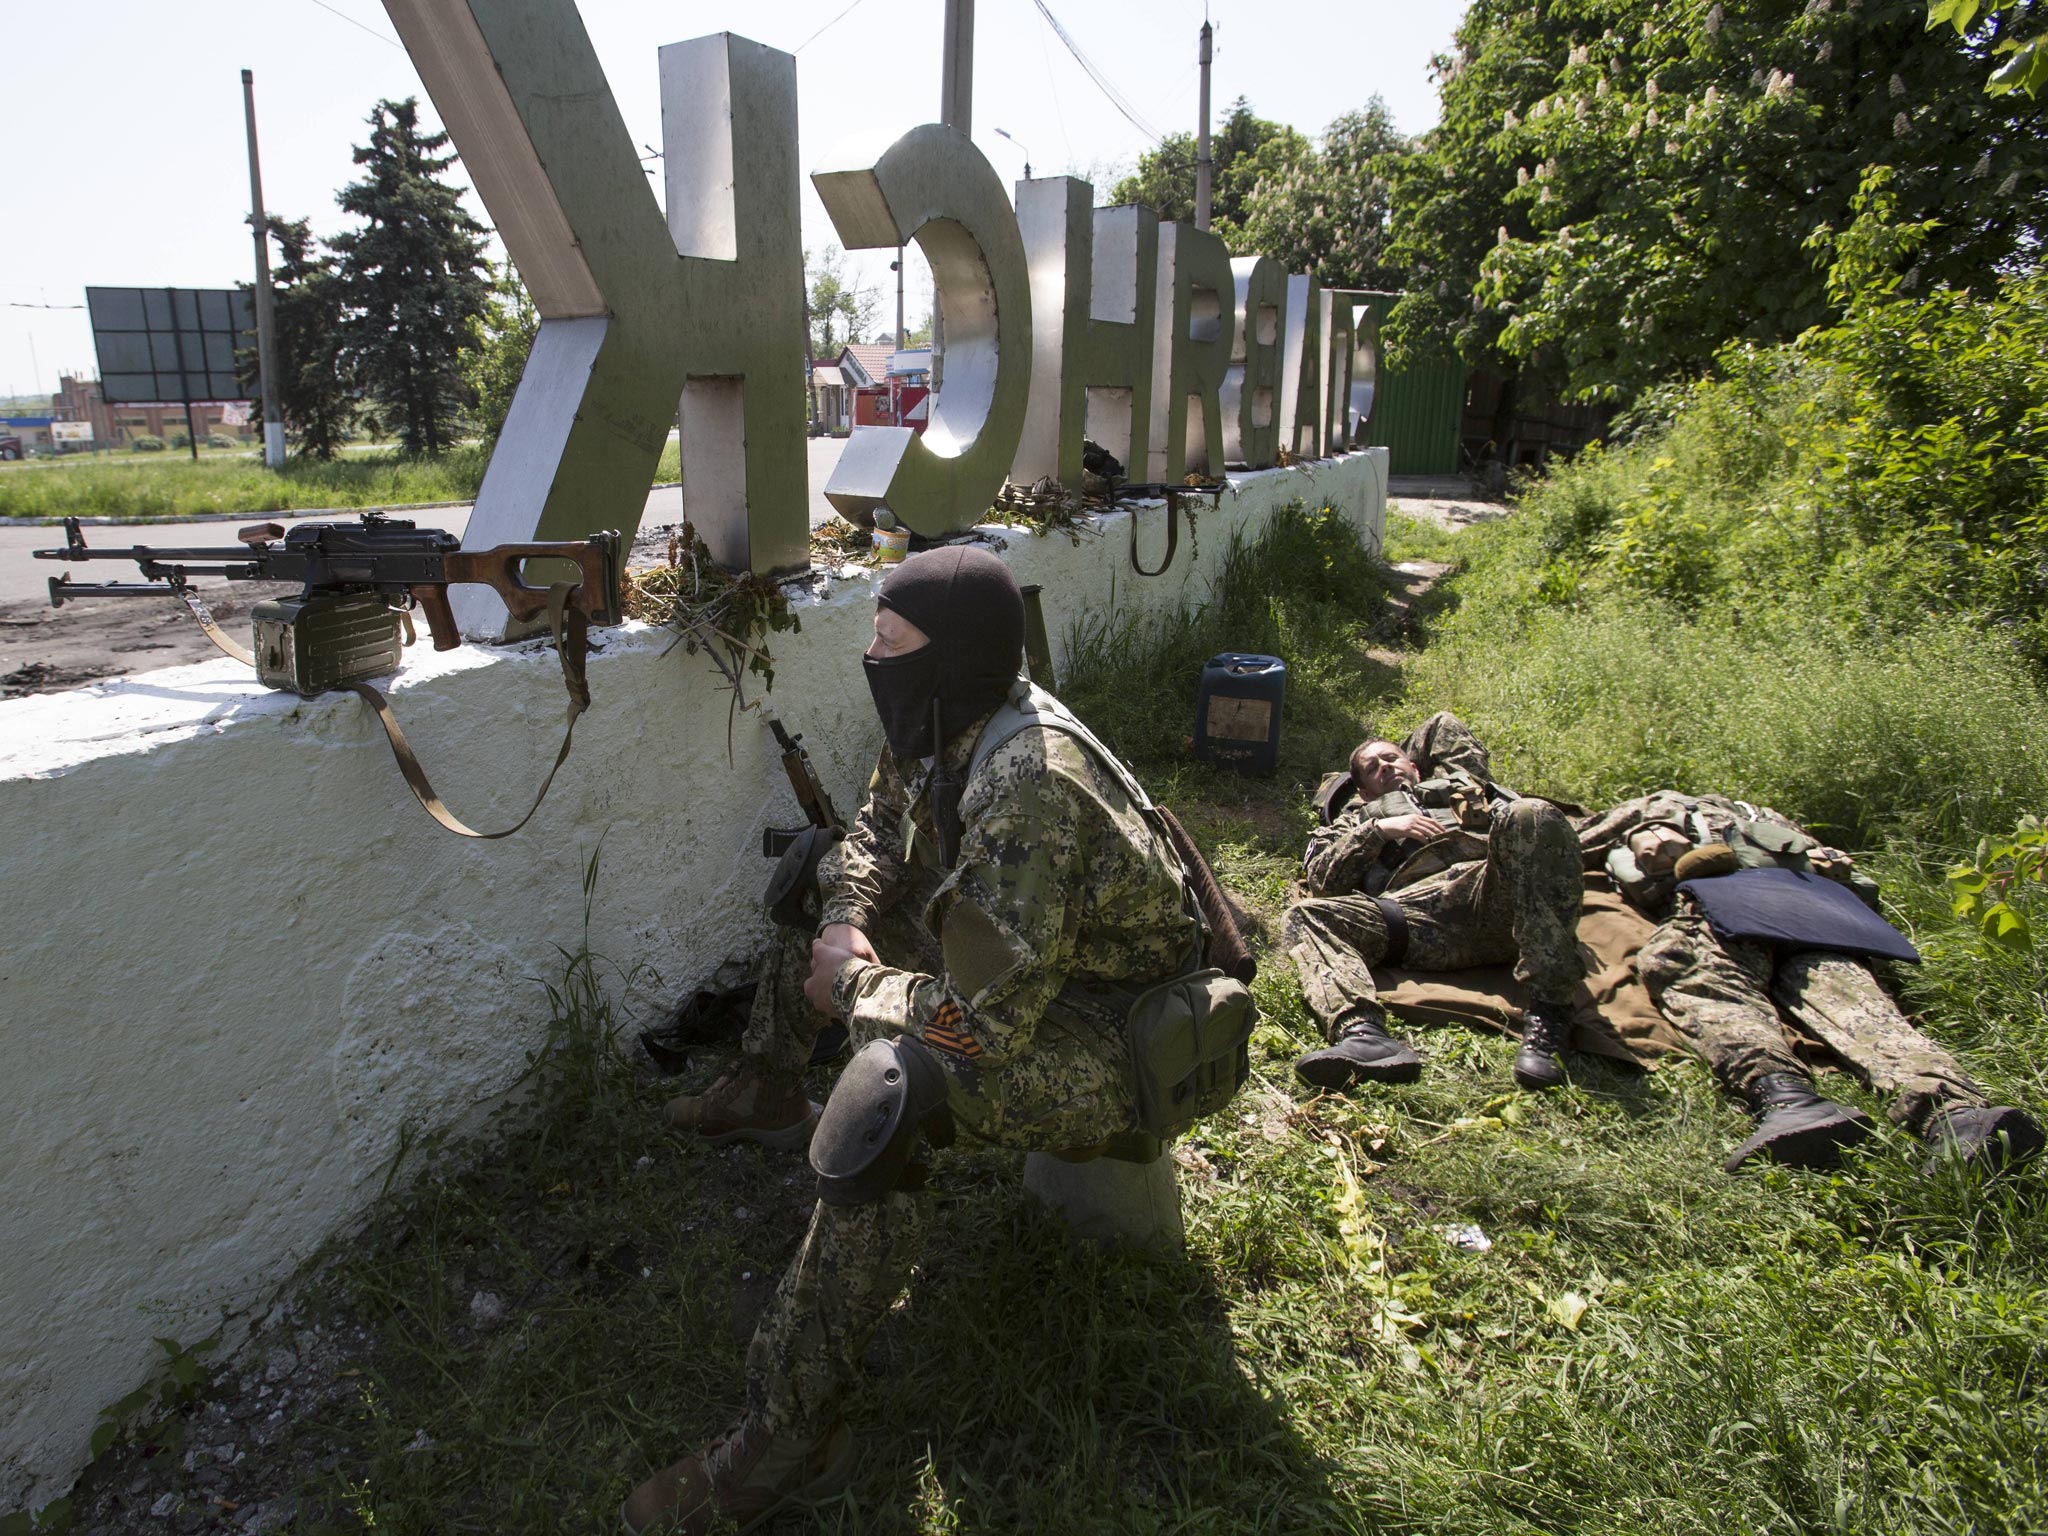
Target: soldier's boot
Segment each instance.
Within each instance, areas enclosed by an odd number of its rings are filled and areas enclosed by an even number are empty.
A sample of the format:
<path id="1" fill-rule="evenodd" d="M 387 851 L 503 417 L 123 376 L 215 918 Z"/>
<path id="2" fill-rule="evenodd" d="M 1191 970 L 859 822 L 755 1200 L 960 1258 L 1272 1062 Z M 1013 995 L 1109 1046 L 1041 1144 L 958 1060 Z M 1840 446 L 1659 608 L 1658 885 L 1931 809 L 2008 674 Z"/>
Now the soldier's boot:
<path id="1" fill-rule="evenodd" d="M 1790 1073 L 1772 1073 L 1759 1078 L 1751 1090 L 1753 1112 L 1758 1118 L 1757 1128 L 1726 1161 L 1723 1168 L 1731 1174 L 1759 1153 L 1791 1166 L 1807 1168 L 1833 1167 L 1839 1150 L 1867 1139 L 1873 1128 L 1870 1118 L 1859 1110 L 1822 1097 L 1808 1078 Z"/>
<path id="2" fill-rule="evenodd" d="M 800 1082 L 777 1083 L 746 1067 L 720 1078 L 704 1093 L 678 1096 L 667 1103 L 665 1116 L 672 1129 L 697 1136 L 712 1146 L 743 1139 L 782 1150 L 807 1146 L 822 1109 L 807 1098 Z"/>
<path id="3" fill-rule="evenodd" d="M 791 1504 L 820 1500 L 839 1492 L 849 1480 L 856 1458 L 855 1440 L 843 1418 L 836 1420 L 815 1439 L 773 1435 L 755 1420 L 745 1419 L 698 1452 L 655 1474 L 632 1492 L 621 1507 L 622 1522 L 629 1536 L 699 1536 L 734 1523 L 742 1533 L 752 1530 Z"/>
<path id="4" fill-rule="evenodd" d="M 2008 1106 L 1956 1106 L 1934 1115 L 1922 1135 L 1935 1150 L 1922 1171 L 1931 1176 L 1947 1157 L 1977 1163 L 1990 1171 L 2022 1163 L 2039 1155 L 2048 1141 L 2041 1126 L 2021 1109 Z"/>
<path id="5" fill-rule="evenodd" d="M 1331 1045 L 1302 1056 L 1294 1063 L 1297 1074 L 1312 1086 L 1325 1089 L 1343 1089 L 1360 1080 L 1395 1084 L 1412 1083 L 1420 1076 L 1422 1060 L 1412 1046 L 1387 1032 L 1384 1014 L 1375 1010 L 1345 1026 Z"/>
<path id="6" fill-rule="evenodd" d="M 1530 1091 L 1541 1091 L 1560 1086 L 1565 1079 L 1559 1058 L 1567 1046 L 1570 1035 L 1570 1004 L 1531 1002 L 1525 1009 L 1521 1043 L 1513 1064 L 1512 1075 L 1517 1084 Z"/>

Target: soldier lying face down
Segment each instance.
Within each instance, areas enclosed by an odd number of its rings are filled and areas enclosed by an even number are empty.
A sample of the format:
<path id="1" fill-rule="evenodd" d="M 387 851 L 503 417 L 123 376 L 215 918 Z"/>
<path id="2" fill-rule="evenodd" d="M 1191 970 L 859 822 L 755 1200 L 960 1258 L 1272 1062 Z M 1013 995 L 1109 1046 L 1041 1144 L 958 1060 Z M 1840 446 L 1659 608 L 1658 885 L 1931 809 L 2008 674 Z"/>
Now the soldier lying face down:
<path id="1" fill-rule="evenodd" d="M 1289 907 L 1282 938 L 1297 966 L 1306 999 L 1330 1044 L 1297 1060 L 1296 1072 L 1315 1086 L 1340 1089 L 1356 1081 L 1411 1082 L 1420 1074 L 1421 1059 L 1411 1045 L 1389 1034 L 1371 970 L 1376 964 L 1445 971 L 1509 962 L 1532 998 L 1513 1072 L 1523 1088 L 1546 1089 L 1563 1081 L 1557 1056 L 1567 1044 L 1571 994 L 1584 975 L 1576 938 L 1583 884 L 1581 857 L 1570 822 L 1559 807 L 1517 795 L 1493 782 L 1486 749 L 1456 716 L 1440 712 L 1401 743 L 1367 740 L 1352 755 L 1350 773 L 1326 779 L 1317 799 L 1324 824 L 1313 834 L 1303 864 L 1304 896 Z"/>
<path id="2" fill-rule="evenodd" d="M 770 960 L 744 1040 L 744 1066 L 705 1093 L 672 1101 L 669 1123 L 712 1144 L 739 1139 L 810 1150 L 821 1199 L 747 1352 L 745 1411 L 721 1438 L 636 1488 L 623 1509 L 628 1530 L 705 1532 L 731 1520 L 746 1529 L 792 1500 L 818 1498 L 845 1483 L 855 1454 L 843 1409 L 858 1390 L 868 1338 L 908 1281 L 919 1243 L 925 1147 L 963 1140 L 1028 1150 L 1097 1149 L 1132 1131 L 1138 1118 L 1125 1022 L 1135 992 L 1200 966 L 1205 932 L 1174 851 L 1143 813 L 1143 789 L 1053 700 L 1021 683 L 1025 607 L 1006 565 L 984 549 L 953 545 L 911 557 L 884 579 L 864 667 L 887 740 L 813 937 L 799 934 Z M 823 1111 L 807 1100 L 801 1075 L 826 1017 L 846 1022 L 855 1051 Z"/>
<path id="3" fill-rule="evenodd" d="M 1823 1044 L 1867 1087 L 1891 1096 L 1890 1117 L 1942 1152 L 1993 1163 L 2031 1157 L 2043 1148 L 2043 1131 L 2030 1115 L 2015 1107 L 1994 1105 L 1951 1054 L 1912 1026 L 1873 973 L 1867 956 L 1909 957 L 1912 947 L 1876 915 L 1876 888 L 1840 850 L 1830 849 L 1779 813 L 1725 797 L 1660 791 L 1581 822 L 1580 835 L 1589 864 L 1604 864 L 1625 896 L 1649 916 L 1666 920 L 1637 955 L 1637 970 L 1652 999 L 1729 1092 L 1748 1103 L 1757 1127 L 1726 1161 L 1730 1173 L 1758 1154 L 1798 1166 L 1829 1166 L 1841 1148 L 1867 1137 L 1871 1122 L 1861 1111 L 1820 1096 L 1809 1068 L 1795 1052 L 1793 1028 Z"/>

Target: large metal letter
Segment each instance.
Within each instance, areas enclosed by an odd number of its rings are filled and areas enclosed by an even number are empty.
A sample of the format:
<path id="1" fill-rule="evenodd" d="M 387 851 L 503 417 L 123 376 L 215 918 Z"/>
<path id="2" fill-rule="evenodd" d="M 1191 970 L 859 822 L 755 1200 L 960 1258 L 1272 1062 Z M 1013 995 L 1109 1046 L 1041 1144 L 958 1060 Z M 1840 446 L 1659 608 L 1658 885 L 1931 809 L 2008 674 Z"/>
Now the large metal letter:
<path id="1" fill-rule="evenodd" d="M 1280 408 L 1283 444 L 1294 457 L 1320 457 L 1323 453 L 1322 303 L 1320 285 L 1312 275 L 1294 275 L 1287 278 Z"/>
<path id="2" fill-rule="evenodd" d="M 1159 232 L 1153 373 L 1152 427 L 1148 479 L 1178 484 L 1192 469 L 1220 477 L 1224 467 L 1221 393 L 1230 362 L 1235 330 L 1235 285 L 1227 249 L 1217 236 L 1184 224 L 1162 223 Z M 1198 414 L 1202 425 L 1191 449 L 1191 419 Z"/>
<path id="3" fill-rule="evenodd" d="M 801 377 L 803 332 L 794 58 L 725 33 L 661 50 L 671 228 L 666 227 L 575 5 L 528 0 L 385 0 L 389 12 L 543 320 L 466 532 L 472 545 L 584 536 L 606 526 L 633 532 L 680 400 L 687 449 L 685 502 L 720 561 L 762 572 L 801 567 L 808 559 L 802 400 L 787 380 Z M 492 630 L 503 612 L 487 593 L 457 610 L 466 631 Z"/>
<path id="4" fill-rule="evenodd" d="M 1336 455 L 1349 447 L 1349 408 L 1355 340 L 1350 297 L 1337 290 L 1324 290 L 1319 298 L 1324 342 L 1322 380 L 1324 454 Z"/>
<path id="5" fill-rule="evenodd" d="M 1352 305 L 1353 333 L 1353 356 L 1347 416 L 1347 445 L 1354 448 L 1367 446 L 1376 403 L 1381 351 L 1379 322 L 1363 291 L 1351 290 L 1342 294 Z"/>
<path id="6" fill-rule="evenodd" d="M 1000 180 L 971 140 L 957 129 L 931 123 L 909 131 L 872 163 L 815 171 L 812 179 L 844 246 L 849 249 L 895 247 L 915 238 L 929 261 L 938 291 L 945 350 L 943 383 L 923 437 L 902 426 L 856 428 L 825 488 L 827 499 L 846 516 L 867 522 L 882 505 L 912 531 L 932 538 L 971 527 L 987 513 L 1015 457 L 1030 383 L 1032 313 L 1025 257 L 1016 219 Z"/>
<path id="7" fill-rule="evenodd" d="M 1276 262 L 1264 257 L 1233 258 L 1237 337 L 1221 397 L 1225 461 L 1257 469 L 1274 464 L 1279 443 L 1278 386 L 1283 353 L 1280 335 L 1280 316 L 1286 302 L 1286 273 Z"/>
<path id="8" fill-rule="evenodd" d="M 1032 299 L 1032 382 L 1011 479 L 1026 484 L 1050 474 L 1069 489 L 1081 490 L 1083 439 L 1094 438 L 1129 467 L 1143 468 L 1150 442 L 1154 295 L 1158 225 L 1156 213 L 1136 205 L 1095 210 L 1092 187 L 1078 179 L 1055 177 L 1017 182 L 1017 217 L 1030 275 Z"/>

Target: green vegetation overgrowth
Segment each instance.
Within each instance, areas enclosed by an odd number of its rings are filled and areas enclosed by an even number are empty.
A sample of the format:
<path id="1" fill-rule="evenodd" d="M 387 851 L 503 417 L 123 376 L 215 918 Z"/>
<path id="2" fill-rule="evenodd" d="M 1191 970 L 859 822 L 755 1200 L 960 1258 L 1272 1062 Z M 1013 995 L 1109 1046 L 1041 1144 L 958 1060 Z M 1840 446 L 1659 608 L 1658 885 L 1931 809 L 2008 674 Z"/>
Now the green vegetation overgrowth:
<path id="1" fill-rule="evenodd" d="M 0 474 L 0 516 L 58 521 L 67 516 L 104 517 L 135 521 L 164 521 L 211 513 L 287 512 L 474 500 L 488 461 L 489 449 L 470 443 L 431 457 L 385 452 L 340 455 L 328 461 L 292 455 L 281 472 L 269 471 L 254 457 L 118 461 L 79 461 L 20 467 Z M 678 476 L 679 450 L 672 440 L 665 448 L 655 477 L 670 482 Z"/>
<path id="2" fill-rule="evenodd" d="M 1982 303 L 1945 291 L 1918 302 L 1881 294 L 1797 347 L 1728 352 L 1720 376 L 1653 399 L 1632 442 L 1592 452 L 1526 491 L 1518 516 L 1461 535 L 1460 609 L 1445 620 L 1410 673 L 1412 703 L 1454 701 L 1532 788 L 1600 804 L 1656 786 L 1710 787 L 1773 804 L 1845 842 L 1867 847 L 1889 833 L 1960 845 L 2048 805 L 2048 567 L 2041 561 L 2048 496 L 2048 280 L 2035 274 Z"/>
<path id="3" fill-rule="evenodd" d="M 2035 1532 L 2048 1525 L 2048 1207 L 2039 1173 L 1990 1183 L 1960 1168 L 1921 1178 L 1922 1146 L 1888 1127 L 1834 1175 L 1719 1171 L 1745 1119 L 1698 1067 L 1676 1062 L 1651 1075 L 1575 1058 L 1568 1087 L 1540 1098 L 1508 1092 L 1511 1041 L 1482 1031 L 1426 1031 L 1429 1071 L 1414 1087 L 1314 1096 L 1290 1072 L 1313 1029 L 1275 936 L 1308 819 L 1306 790 L 1365 730 L 1396 731 L 1449 704 L 1494 734 L 1504 776 L 1592 797 L 1607 714 L 1574 709 L 1562 660 L 1548 690 L 1495 687 L 1492 642 L 1518 612 L 1524 645 L 1559 655 L 1610 643 L 1644 656 L 1680 644 L 1638 734 L 1687 741 L 1734 729 L 1739 709 L 1699 716 L 1687 670 L 1713 661 L 1711 608 L 1562 607 L 1531 595 L 1530 543 L 1549 522 L 1537 496 L 1523 526 L 1444 537 L 1395 524 L 1394 553 L 1467 554 L 1467 566 L 1410 610 L 1433 641 L 1417 662 L 1383 598 L 1388 582 L 1329 513 L 1282 516 L 1267 539 L 1236 548 L 1200 611 L 1159 625 L 1105 623 L 1075 635 L 1062 690 L 1184 817 L 1239 903 L 1261 965 L 1253 1082 L 1177 1148 L 1190 1241 L 1184 1258 L 1158 1260 L 1081 1250 L 1022 1194 L 1016 1158 L 961 1154 L 940 1167 L 922 1273 L 875 1339 L 852 1490 L 804 1518 L 830 1532 L 1442 1533 Z M 722 1427 L 739 1407 L 745 1343 L 803 1225 L 813 1186 L 798 1154 L 688 1145 L 660 1129 L 660 1101 L 725 1069 L 713 1050 L 683 1079 L 653 1080 L 622 1052 L 620 998 L 659 983 L 606 967 L 582 949 L 551 968 L 554 1026 L 534 1061 L 531 1101 L 483 1144 L 415 1146 L 364 1230 L 328 1250 L 310 1299 L 329 1336 L 366 1338 L 338 1405 L 301 1415 L 268 1452 L 299 1471 L 306 1529 L 547 1533 L 609 1526 L 628 1487 Z M 2040 1107 L 2048 1096 L 2048 951 L 1998 945 L 1950 908 L 1944 845 L 1897 837 L 1866 852 L 1927 957 L 1905 993 L 1996 1095 Z M 1278 651 L 1290 664 L 1281 771 L 1261 781 L 1188 763 L 1199 662 L 1224 647 Z M 1961 653 L 1897 654 L 1898 680 L 1929 687 L 1911 730 L 1852 727 L 1903 765 L 1981 710 L 2016 707 L 2032 684 L 2005 651 L 2007 699 L 1954 694 Z M 1837 766 L 1821 745 L 1780 764 L 1785 801 L 1804 806 Z M 1870 825 L 1942 823 L 1906 815 L 1922 791 L 1877 773 Z M 1954 817 L 2003 818 L 2032 790 L 1959 800 Z M 2048 888 L 2007 880 L 1999 892 L 2048 925 Z M 1737 748 L 1694 746 L 1673 769 L 1740 767 Z M 2003 765 L 2021 758 L 2039 727 L 2013 714 Z M 1824 694 L 1809 713 L 1821 739 L 1844 696 Z M 1887 693 L 1874 672 L 1845 687 L 1867 704 Z M 1849 628 L 1814 643 L 1885 647 Z M 608 899 L 594 864 L 584 899 Z"/>

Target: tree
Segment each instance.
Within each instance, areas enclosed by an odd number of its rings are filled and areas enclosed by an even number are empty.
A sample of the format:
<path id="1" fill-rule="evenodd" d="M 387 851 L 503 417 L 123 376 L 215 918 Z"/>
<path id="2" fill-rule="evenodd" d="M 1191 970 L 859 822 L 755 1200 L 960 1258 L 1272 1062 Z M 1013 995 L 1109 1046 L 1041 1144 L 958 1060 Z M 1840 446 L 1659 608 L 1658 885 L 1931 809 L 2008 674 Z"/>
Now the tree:
<path id="1" fill-rule="evenodd" d="M 2005 59 L 1986 81 L 1985 89 L 1995 95 L 2019 89 L 2034 98 L 2048 90 L 2048 33 L 2037 26 L 2048 14 L 2037 0 L 1928 0 L 1928 29 L 1933 30 L 1947 22 L 1960 38 L 1972 39 L 1992 57 Z"/>
<path id="2" fill-rule="evenodd" d="M 1409 148 L 1409 140 L 1395 129 L 1384 101 L 1375 94 L 1364 108 L 1342 115 L 1325 130 L 1319 149 L 1293 135 L 1275 136 L 1233 165 L 1233 181 L 1242 188 L 1241 219 L 1227 237 L 1234 253 L 1273 256 L 1291 272 L 1310 272 L 1326 286 L 1395 289 L 1402 285 L 1402 270 L 1389 256 L 1392 178 L 1396 164 Z"/>
<path id="3" fill-rule="evenodd" d="M 279 252 L 272 276 L 278 378 L 275 382 L 287 436 L 299 452 L 317 459 L 330 459 L 347 438 L 353 396 L 343 358 L 344 292 L 333 256 L 319 249 L 306 220 L 271 218 L 266 223 Z M 254 350 L 237 359 L 245 380 L 260 389 Z"/>
<path id="4" fill-rule="evenodd" d="M 1211 228 L 1227 241 L 1244 219 L 1246 200 L 1260 173 L 1251 163 L 1262 149 L 1278 140 L 1286 147 L 1276 154 L 1310 152 L 1309 142 L 1294 129 L 1255 116 L 1246 99 L 1240 96 L 1229 106 L 1222 128 L 1211 135 L 1212 177 Z M 1155 210 L 1163 220 L 1193 223 L 1197 186 L 1197 143 L 1195 135 L 1177 132 L 1141 157 L 1136 172 L 1119 182 L 1110 196 L 1115 204 L 1141 203 Z"/>
<path id="5" fill-rule="evenodd" d="M 473 401 L 476 423 L 485 440 L 494 443 L 502 430 L 539 326 L 539 314 L 510 261 L 495 269 L 483 305 L 469 323 L 469 332 L 462 355 L 462 372 Z"/>
<path id="6" fill-rule="evenodd" d="M 845 275 L 843 253 L 837 245 L 828 245 L 815 260 L 808 250 L 805 254 L 808 307 L 814 353 L 820 362 L 831 362 L 845 345 L 863 339 L 872 323 L 880 300 L 872 285 L 849 284 Z"/>
<path id="7" fill-rule="evenodd" d="M 1663 376 L 1701 372 L 1727 342 L 1786 340 L 1841 313 L 1826 283 L 1827 231 L 1845 226 L 1867 170 L 1889 165 L 1901 221 L 1937 226 L 1900 277 L 1905 287 L 1941 283 L 1982 290 L 2047 234 L 2038 189 L 2048 169 L 2048 106 L 1974 89 L 1983 60 L 1969 48 L 1925 45 L 1922 0 L 1556 0 L 1475 0 L 1457 32 L 1457 53 L 1437 61 L 1444 115 L 1396 179 L 1394 256 L 1411 276 L 1390 328 L 1396 359 L 1453 350 L 1469 362 L 1514 372 L 1525 367 L 1579 399 L 1625 400 Z"/>
<path id="8" fill-rule="evenodd" d="M 364 388 L 382 402 L 397 427 L 407 453 L 438 453 L 451 442 L 469 394 L 462 367 L 462 348 L 487 299 L 489 266 L 483 255 L 485 230 L 462 207 L 459 190 L 440 178 L 456 157 L 438 153 L 450 143 L 446 133 L 423 134 L 419 129 L 417 99 L 380 102 L 369 116 L 370 142 L 355 149 L 353 159 L 367 174 L 341 191 L 340 208 L 364 220 L 363 226 L 333 239 L 350 312 L 345 334 L 347 355 Z"/>

